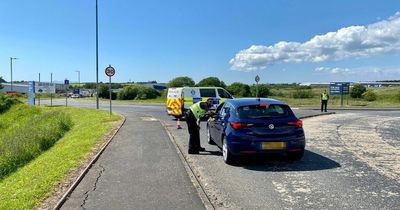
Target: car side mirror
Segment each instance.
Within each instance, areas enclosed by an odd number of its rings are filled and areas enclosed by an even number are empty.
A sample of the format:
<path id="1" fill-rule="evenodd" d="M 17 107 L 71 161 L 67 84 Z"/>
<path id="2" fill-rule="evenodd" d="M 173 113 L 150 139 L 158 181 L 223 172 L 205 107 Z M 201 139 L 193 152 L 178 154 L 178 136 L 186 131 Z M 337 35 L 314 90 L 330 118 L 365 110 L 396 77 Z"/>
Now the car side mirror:
<path id="1" fill-rule="evenodd" d="M 224 113 L 226 113 L 226 114 L 230 112 L 230 108 L 229 107 L 225 107 L 224 109 Z"/>

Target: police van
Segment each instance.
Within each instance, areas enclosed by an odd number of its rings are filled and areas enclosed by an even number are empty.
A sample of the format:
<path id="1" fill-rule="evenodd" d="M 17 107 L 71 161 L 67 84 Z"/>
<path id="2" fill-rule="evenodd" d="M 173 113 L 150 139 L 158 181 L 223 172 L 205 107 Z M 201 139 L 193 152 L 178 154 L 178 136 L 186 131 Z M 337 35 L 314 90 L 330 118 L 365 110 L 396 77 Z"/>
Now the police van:
<path id="1" fill-rule="evenodd" d="M 223 88 L 217 87 L 180 87 L 178 88 L 168 88 L 167 98 L 166 105 L 166 109 L 168 114 L 177 118 L 184 116 L 184 111 L 188 109 L 191 105 L 200 101 L 207 101 L 208 98 L 214 98 L 214 108 L 227 99 L 233 98 L 231 94 Z"/>

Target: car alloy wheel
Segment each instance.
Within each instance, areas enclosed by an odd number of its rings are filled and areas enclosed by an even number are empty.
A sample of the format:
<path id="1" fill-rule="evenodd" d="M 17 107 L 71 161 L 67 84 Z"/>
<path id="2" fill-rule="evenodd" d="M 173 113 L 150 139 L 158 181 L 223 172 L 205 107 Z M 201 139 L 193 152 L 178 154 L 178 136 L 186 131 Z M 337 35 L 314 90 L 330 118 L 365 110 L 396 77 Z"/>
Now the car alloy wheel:
<path id="1" fill-rule="evenodd" d="M 234 157 L 232 153 L 230 152 L 225 138 L 222 138 L 222 145 L 223 143 L 222 148 L 222 150 L 224 162 L 228 164 L 232 164 L 234 161 Z"/>
<path id="2" fill-rule="evenodd" d="M 207 125 L 207 140 L 208 144 L 212 145 L 216 145 L 214 141 L 212 140 L 209 127 Z"/>

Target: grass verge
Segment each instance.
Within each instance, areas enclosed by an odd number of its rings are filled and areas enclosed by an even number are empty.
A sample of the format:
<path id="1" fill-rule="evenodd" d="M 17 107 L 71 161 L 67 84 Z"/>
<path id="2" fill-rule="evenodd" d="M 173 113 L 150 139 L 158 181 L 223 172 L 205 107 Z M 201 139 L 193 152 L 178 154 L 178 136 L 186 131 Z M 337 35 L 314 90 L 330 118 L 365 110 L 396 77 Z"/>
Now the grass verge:
<path id="1" fill-rule="evenodd" d="M 71 117 L 73 126 L 68 133 L 67 133 L 49 149 L 33 160 L 5 178 L 0 181 L 0 209 L 29 209 L 33 208 L 42 202 L 46 197 L 50 196 L 54 188 L 73 170 L 79 166 L 81 162 L 104 135 L 108 133 L 112 130 L 113 126 L 110 122 L 117 121 L 121 117 L 114 115 L 110 117 L 108 112 L 90 109 L 81 109 L 69 107 L 45 107 L 46 111 L 56 110 L 65 113 Z"/>

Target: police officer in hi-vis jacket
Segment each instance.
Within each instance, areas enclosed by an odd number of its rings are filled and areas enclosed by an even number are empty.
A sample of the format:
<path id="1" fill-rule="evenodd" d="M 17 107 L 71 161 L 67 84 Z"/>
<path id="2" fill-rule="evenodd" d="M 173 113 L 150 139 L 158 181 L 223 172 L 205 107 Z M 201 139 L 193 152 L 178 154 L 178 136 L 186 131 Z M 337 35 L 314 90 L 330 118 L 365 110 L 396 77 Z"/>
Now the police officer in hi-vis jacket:
<path id="1" fill-rule="evenodd" d="M 203 117 L 208 116 L 206 115 L 211 116 L 215 114 L 216 113 L 210 110 L 210 109 L 213 105 L 213 100 L 214 99 L 210 98 L 205 102 L 198 102 L 194 104 L 185 112 L 185 116 L 188 127 L 188 131 L 190 136 L 189 139 L 189 146 L 188 153 L 191 154 L 199 154 L 199 151 L 205 151 L 205 148 L 201 147 L 200 142 L 200 135 L 199 131 L 200 127 L 200 119 Z"/>
<path id="2" fill-rule="evenodd" d="M 329 99 L 329 95 L 325 92 L 327 91 L 325 89 L 324 93 L 321 94 L 321 112 L 325 111 L 326 113 L 327 111 L 327 104 Z"/>

